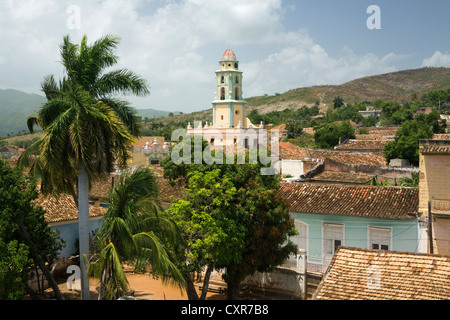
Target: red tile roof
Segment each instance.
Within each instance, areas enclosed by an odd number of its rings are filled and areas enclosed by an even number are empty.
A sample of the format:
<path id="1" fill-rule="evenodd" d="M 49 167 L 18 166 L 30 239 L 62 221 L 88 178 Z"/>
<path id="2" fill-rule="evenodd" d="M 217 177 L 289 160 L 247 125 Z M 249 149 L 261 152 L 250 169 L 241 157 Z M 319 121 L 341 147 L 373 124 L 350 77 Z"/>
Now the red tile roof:
<path id="1" fill-rule="evenodd" d="M 347 142 L 336 147 L 336 149 L 343 150 L 357 150 L 378 151 L 383 151 L 384 147 L 389 141 L 387 140 L 363 140 L 351 139 L 347 141 Z"/>
<path id="2" fill-rule="evenodd" d="M 318 288 L 313 296 L 313 300 L 450 300 L 450 257 L 421 253 L 415 253 L 381 250 L 373 250 L 357 248 L 339 247 L 334 256 Z"/>
<path id="3" fill-rule="evenodd" d="M 38 198 L 34 200 L 35 205 L 43 208 L 46 212 L 44 216 L 46 222 L 50 223 L 55 222 L 74 220 L 78 220 L 78 210 L 72 197 L 68 195 L 61 195 L 57 197 L 49 195 L 50 196 L 43 196 L 40 192 Z M 89 211 L 90 217 L 98 217 L 102 216 L 108 212 L 106 208 L 89 205 Z"/>
<path id="4" fill-rule="evenodd" d="M 343 172 L 327 171 L 324 171 L 310 179 L 313 182 L 328 182 L 333 183 L 356 184 L 366 184 L 364 185 L 370 184 L 370 182 L 374 177 L 374 175 L 370 175 L 362 173 Z"/>
<path id="5" fill-rule="evenodd" d="M 419 147 L 420 153 L 425 154 L 450 154 L 450 140 L 430 139 L 426 139 L 422 140 L 419 140 Z"/>
<path id="6" fill-rule="evenodd" d="M 418 209 L 419 195 L 418 188 L 367 186 L 347 186 L 326 184 L 294 183 L 283 183 L 279 191 L 280 195 L 287 201 L 291 212 L 319 214 L 339 215 L 386 219 L 414 219 Z"/>

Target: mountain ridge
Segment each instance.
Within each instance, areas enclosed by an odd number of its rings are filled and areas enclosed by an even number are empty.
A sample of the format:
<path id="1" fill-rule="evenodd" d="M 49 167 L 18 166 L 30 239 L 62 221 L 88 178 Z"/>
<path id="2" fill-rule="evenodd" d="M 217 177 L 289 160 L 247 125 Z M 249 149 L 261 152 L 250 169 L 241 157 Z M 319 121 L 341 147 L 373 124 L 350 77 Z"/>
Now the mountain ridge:
<path id="1" fill-rule="evenodd" d="M 273 111 L 280 111 L 286 108 L 298 109 L 305 105 L 310 106 L 319 103 L 320 109 L 324 112 L 337 96 L 341 97 L 345 103 L 351 103 L 367 101 L 373 102 L 377 100 L 404 102 L 410 100 L 413 93 L 419 97 L 430 90 L 435 89 L 450 89 L 450 68 L 440 67 L 423 67 L 425 68 L 409 69 L 359 78 L 337 85 L 321 85 L 296 88 L 280 94 L 258 96 L 246 98 L 247 104 L 247 114 L 255 108 L 261 114 Z M 10 89 L 0 90 L 0 137 L 12 132 L 16 133 L 21 130 L 26 130 L 26 118 L 38 110 L 39 106 L 46 101 L 45 97 L 34 94 L 23 93 L 28 109 L 14 104 L 16 101 L 5 99 L 2 94 L 6 91 L 16 94 L 21 91 Z M 136 109 L 140 116 L 150 118 L 162 117 L 166 121 L 192 121 L 196 120 L 203 121 L 210 121 L 212 117 L 212 108 L 188 113 L 172 112 L 173 116 L 167 117 L 171 112 L 152 109 Z M 10 129 L 15 125 L 15 129 Z"/>
<path id="2" fill-rule="evenodd" d="M 27 133 L 28 129 L 26 123 L 28 117 L 32 115 L 38 111 L 41 105 L 47 101 L 45 97 L 35 93 L 28 93 L 14 89 L 0 89 L 0 137 L 4 137 L 10 134 L 16 134 L 25 130 Z M 136 108 L 138 115 L 144 117 L 152 118 L 166 116 L 170 114 L 170 112 L 148 108 L 144 109 L 138 109 Z"/>

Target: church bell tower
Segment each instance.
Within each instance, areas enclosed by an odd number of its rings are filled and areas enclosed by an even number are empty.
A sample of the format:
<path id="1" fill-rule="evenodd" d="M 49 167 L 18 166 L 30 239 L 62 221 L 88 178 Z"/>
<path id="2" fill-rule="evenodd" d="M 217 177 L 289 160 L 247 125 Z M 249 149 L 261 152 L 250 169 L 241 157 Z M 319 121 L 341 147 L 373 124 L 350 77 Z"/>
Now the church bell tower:
<path id="1" fill-rule="evenodd" d="M 212 103 L 213 107 L 213 127 L 218 128 L 242 128 L 246 127 L 245 107 L 246 103 L 242 98 L 242 72 L 239 68 L 239 63 L 234 53 L 231 49 L 227 49 L 219 62 L 219 68 L 216 72 L 217 89 L 215 93 L 215 98 Z"/>

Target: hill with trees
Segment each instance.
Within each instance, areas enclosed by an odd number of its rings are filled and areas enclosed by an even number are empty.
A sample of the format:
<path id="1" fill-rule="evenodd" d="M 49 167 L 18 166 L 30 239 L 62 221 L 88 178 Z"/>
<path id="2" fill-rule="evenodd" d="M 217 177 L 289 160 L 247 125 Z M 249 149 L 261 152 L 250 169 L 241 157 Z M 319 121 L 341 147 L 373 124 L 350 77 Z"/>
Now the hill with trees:
<path id="1" fill-rule="evenodd" d="M 47 101 L 44 96 L 32 93 L 31 94 L 12 89 L 0 89 L 0 137 L 6 137 L 28 133 L 27 122 L 27 118 L 37 112 L 41 105 Z M 150 108 L 146 109 L 136 109 L 139 117 L 151 119 L 177 114 L 181 112 L 172 112 L 153 109 Z"/>

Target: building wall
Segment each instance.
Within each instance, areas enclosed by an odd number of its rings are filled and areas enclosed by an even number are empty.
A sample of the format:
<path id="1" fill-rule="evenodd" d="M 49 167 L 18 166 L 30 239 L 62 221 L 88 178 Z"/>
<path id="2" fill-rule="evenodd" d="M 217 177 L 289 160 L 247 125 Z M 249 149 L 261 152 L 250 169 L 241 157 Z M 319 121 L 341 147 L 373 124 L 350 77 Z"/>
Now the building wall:
<path id="1" fill-rule="evenodd" d="M 450 231 L 450 217 L 445 217 L 433 216 L 433 236 L 434 252 L 432 253 L 443 255 L 450 256 L 450 243 L 449 239 Z"/>
<path id="2" fill-rule="evenodd" d="M 311 269 L 311 265 L 319 265 L 323 263 L 322 245 L 323 231 L 323 223 L 335 223 L 344 225 L 344 237 L 342 245 L 347 246 L 361 248 L 368 248 L 368 226 L 383 227 L 392 228 L 392 246 L 390 250 L 413 252 L 418 252 L 419 248 L 419 231 L 417 219 L 405 220 L 393 220 L 369 218 L 315 214 L 299 213 L 291 212 L 290 214 L 293 219 L 306 224 L 307 228 L 307 249 L 306 247 L 309 269 Z"/>
<path id="3" fill-rule="evenodd" d="M 75 254 L 79 254 L 76 252 L 77 248 L 77 243 L 79 238 L 78 227 L 78 221 L 69 221 L 71 222 L 57 223 L 50 223 L 51 228 L 55 229 L 60 232 L 60 237 L 66 242 L 65 246 L 58 254 L 58 258 L 69 257 Z M 100 218 L 92 219 L 91 218 L 89 228 L 90 226 L 91 237 L 93 232 L 102 226 L 103 222 L 103 217 Z"/>
<path id="4" fill-rule="evenodd" d="M 288 174 L 296 178 L 301 177 L 299 176 L 303 174 L 303 161 L 301 160 L 287 160 L 283 159 L 282 161 L 281 159 L 281 171 L 282 175 L 286 175 Z"/>
<path id="5" fill-rule="evenodd" d="M 419 211 L 423 213 L 428 213 L 428 201 L 437 200 L 445 200 L 450 201 L 450 155 L 424 155 L 420 154 L 419 159 L 419 166 L 420 170 L 419 179 L 420 179 L 419 186 Z"/>
<path id="6" fill-rule="evenodd" d="M 229 110 L 228 105 L 216 105 L 215 108 L 215 112 L 214 127 L 218 128 L 220 123 L 222 123 L 222 128 L 227 128 L 229 125 L 230 120 L 229 115 Z"/>

